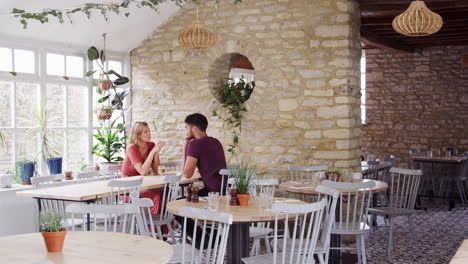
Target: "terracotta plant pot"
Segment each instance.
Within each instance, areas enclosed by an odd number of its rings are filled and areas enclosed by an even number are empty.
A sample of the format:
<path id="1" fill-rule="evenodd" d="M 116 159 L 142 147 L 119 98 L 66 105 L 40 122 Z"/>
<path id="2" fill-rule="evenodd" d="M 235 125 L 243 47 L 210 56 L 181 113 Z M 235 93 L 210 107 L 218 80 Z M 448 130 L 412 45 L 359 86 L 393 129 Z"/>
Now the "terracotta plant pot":
<path id="1" fill-rule="evenodd" d="M 104 91 L 106 91 L 110 89 L 112 85 L 112 82 L 109 80 L 101 80 L 99 83 L 99 88 Z"/>
<path id="2" fill-rule="evenodd" d="M 111 118 L 112 116 L 113 110 L 108 108 L 101 108 L 96 110 L 97 115 L 100 120 L 107 120 Z"/>
<path id="3" fill-rule="evenodd" d="M 72 171 L 68 171 L 66 172 L 65 173 L 65 179 L 68 180 L 73 180 L 73 172 Z"/>
<path id="4" fill-rule="evenodd" d="M 239 203 L 240 206 L 248 206 L 249 200 L 250 198 L 250 194 L 237 194 L 237 196 Z"/>
<path id="5" fill-rule="evenodd" d="M 57 232 L 41 232 L 45 242 L 46 246 L 48 252 L 61 252 L 63 248 L 64 241 L 67 231 L 65 228 L 64 230 Z"/>

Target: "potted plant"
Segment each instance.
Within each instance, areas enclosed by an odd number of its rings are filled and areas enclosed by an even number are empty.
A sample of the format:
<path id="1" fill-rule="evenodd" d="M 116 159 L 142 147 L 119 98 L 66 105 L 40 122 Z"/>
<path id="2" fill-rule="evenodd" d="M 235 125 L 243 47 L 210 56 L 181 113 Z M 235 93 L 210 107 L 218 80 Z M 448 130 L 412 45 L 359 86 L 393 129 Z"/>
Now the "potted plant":
<path id="1" fill-rule="evenodd" d="M 34 175 L 35 171 L 35 167 L 36 163 L 30 160 L 20 160 L 22 161 L 17 161 L 15 164 L 13 181 L 16 183 L 20 183 L 24 185 L 31 185 L 31 179 Z"/>
<path id="2" fill-rule="evenodd" d="M 65 174 L 65 180 L 73 180 L 73 172 L 71 171 L 66 171 Z"/>
<path id="3" fill-rule="evenodd" d="M 341 170 L 335 167 L 330 167 L 325 174 L 326 174 L 326 177 L 328 180 L 340 182 L 342 177 L 341 174 Z"/>
<path id="4" fill-rule="evenodd" d="M 231 175 L 233 176 L 234 184 L 235 187 L 237 191 L 237 196 L 239 203 L 240 206 L 248 206 L 248 204 L 250 197 L 249 191 L 252 181 L 254 177 L 254 170 L 253 170 L 247 166 L 244 165 L 240 165 L 237 169 L 230 169 Z"/>
<path id="5" fill-rule="evenodd" d="M 123 128 L 120 123 L 116 128 L 114 128 L 115 122 L 114 120 L 109 127 L 98 129 L 94 137 L 98 142 L 98 143 L 93 146 L 93 154 L 105 160 L 106 162 L 101 163 L 101 167 L 105 165 L 113 164 L 117 162 L 124 161 L 120 153 L 124 145 L 125 137 L 121 136 Z"/>
<path id="6" fill-rule="evenodd" d="M 113 111 L 113 110 L 112 106 L 103 106 L 103 107 L 96 109 L 96 113 L 99 120 L 108 120 L 112 117 Z"/>
<path id="7" fill-rule="evenodd" d="M 40 222 L 41 232 L 45 242 L 46 246 L 48 252 L 61 252 L 63 248 L 64 241 L 67 231 L 64 227 L 64 217 L 57 212 L 50 211 L 48 212 L 44 212 L 40 214 Z"/>

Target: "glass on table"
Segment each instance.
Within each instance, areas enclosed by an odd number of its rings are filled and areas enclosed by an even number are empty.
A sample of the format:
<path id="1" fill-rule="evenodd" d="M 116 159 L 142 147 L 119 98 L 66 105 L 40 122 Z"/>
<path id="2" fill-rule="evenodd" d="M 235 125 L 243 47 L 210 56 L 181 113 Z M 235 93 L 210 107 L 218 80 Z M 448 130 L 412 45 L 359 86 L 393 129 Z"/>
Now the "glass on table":
<path id="1" fill-rule="evenodd" d="M 166 168 L 163 166 L 159 166 L 158 169 L 158 173 L 160 176 L 164 175 L 165 171 L 166 173 Z"/>
<path id="2" fill-rule="evenodd" d="M 273 204 L 273 197 L 272 192 L 266 191 L 268 192 L 261 192 L 259 195 L 260 208 L 266 210 L 272 209 L 271 208 Z"/>
<path id="3" fill-rule="evenodd" d="M 209 192 L 208 195 L 208 209 L 213 210 L 217 210 L 219 206 L 219 192 Z"/>

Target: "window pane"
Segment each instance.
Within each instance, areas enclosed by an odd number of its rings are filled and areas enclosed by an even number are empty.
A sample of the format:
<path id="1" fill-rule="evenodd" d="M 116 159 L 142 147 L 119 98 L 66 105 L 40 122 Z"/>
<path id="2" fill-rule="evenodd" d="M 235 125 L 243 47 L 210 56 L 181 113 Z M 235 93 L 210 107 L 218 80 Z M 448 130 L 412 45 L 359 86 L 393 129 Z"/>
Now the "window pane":
<path id="1" fill-rule="evenodd" d="M 48 111 L 49 115 L 49 119 L 47 125 L 49 127 L 65 127 L 64 121 L 65 111 L 65 91 L 66 87 L 65 85 L 55 84 L 48 83 L 46 89 L 46 104 Z"/>
<path id="2" fill-rule="evenodd" d="M 108 65 L 108 71 L 111 70 L 113 70 L 120 75 L 122 75 L 122 63 L 119 61 L 117 61 L 109 60 Z M 113 81 L 118 78 L 114 75 L 110 75 L 110 79 Z"/>
<path id="3" fill-rule="evenodd" d="M 72 56 L 67 56 L 66 59 L 67 66 L 66 69 L 67 71 L 66 76 L 71 77 L 75 77 L 82 78 L 84 69 L 83 68 L 83 59 L 82 57 Z"/>
<path id="4" fill-rule="evenodd" d="M 39 100 L 39 85 L 34 83 L 26 83 L 16 82 L 16 121 L 18 127 L 37 127 L 37 121 L 34 117 L 35 112 L 36 112 Z"/>
<path id="5" fill-rule="evenodd" d="M 67 170 L 78 171 L 83 164 L 87 164 L 88 150 L 88 137 L 87 130 L 78 130 L 74 129 L 69 131 L 68 138 L 68 147 Z"/>
<path id="6" fill-rule="evenodd" d="M 48 53 L 47 56 L 47 74 L 50 75 L 64 76 L 65 74 L 64 56 L 59 54 Z"/>
<path id="7" fill-rule="evenodd" d="M 99 66 L 98 65 L 96 61 L 93 61 L 93 70 L 96 72 L 93 74 L 93 78 L 96 80 L 98 80 L 100 77 L 100 73 L 101 71 Z"/>
<path id="8" fill-rule="evenodd" d="M 71 126 L 78 127 L 76 126 L 83 127 L 87 127 L 88 113 L 89 113 L 88 108 L 88 88 L 85 86 L 69 86 L 68 91 L 68 125 Z"/>
<path id="9" fill-rule="evenodd" d="M 34 160 L 38 153 L 38 144 L 36 140 L 37 138 L 37 131 L 29 131 L 26 129 L 17 129 L 15 138 L 16 138 L 15 142 L 16 148 L 16 155 L 17 161 L 25 160 Z"/>
<path id="10" fill-rule="evenodd" d="M 0 71 L 12 71 L 12 50 L 8 48 L 0 48 Z"/>
<path id="11" fill-rule="evenodd" d="M 25 50 L 21 50 L 15 49 L 14 52 L 14 71 L 17 72 L 29 73 L 31 74 L 35 73 L 35 64 L 34 53 L 33 51 Z"/>
<path id="12" fill-rule="evenodd" d="M 0 127 L 11 127 L 12 125 L 12 106 L 13 90 L 13 86 L 11 82 L 1 81 L 0 82 Z"/>
<path id="13" fill-rule="evenodd" d="M 13 141 L 13 136 L 11 132 L 3 130 L 4 138 L 4 146 L 0 146 L 0 172 L 4 173 L 5 172 L 9 171 L 13 171 L 14 164 Z"/>
<path id="14" fill-rule="evenodd" d="M 50 144 L 51 155 L 52 155 L 64 158 L 64 131 L 60 129 L 48 129 L 46 133 L 47 138 Z"/>

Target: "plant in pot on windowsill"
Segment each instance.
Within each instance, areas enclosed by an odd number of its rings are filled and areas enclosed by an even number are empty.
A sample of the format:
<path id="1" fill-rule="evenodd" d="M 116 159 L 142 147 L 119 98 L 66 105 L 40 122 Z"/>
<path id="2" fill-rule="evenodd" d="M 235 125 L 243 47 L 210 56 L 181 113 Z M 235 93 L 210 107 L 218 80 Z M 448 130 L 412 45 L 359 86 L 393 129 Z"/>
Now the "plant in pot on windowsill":
<path id="1" fill-rule="evenodd" d="M 41 232 L 45 242 L 46 246 L 48 252 L 61 252 L 63 248 L 64 241 L 67 231 L 64 227 L 64 217 L 57 212 L 50 211 L 48 212 L 44 212 L 40 214 L 40 224 Z"/>
<path id="2" fill-rule="evenodd" d="M 123 130 L 123 124 L 119 124 L 114 128 L 116 120 L 114 120 L 109 127 L 104 127 L 97 130 L 96 134 L 92 135 L 99 142 L 93 146 L 93 154 L 100 158 L 104 159 L 106 161 L 101 163 L 101 168 L 117 162 L 123 161 L 121 154 L 121 150 L 123 150 L 124 143 L 125 141 L 125 137 L 120 135 Z"/>
<path id="3" fill-rule="evenodd" d="M 234 181 L 234 185 L 237 191 L 237 196 L 240 206 L 248 206 L 249 201 L 250 197 L 249 190 L 253 181 L 255 172 L 251 167 L 244 165 L 246 164 L 241 164 L 238 168 L 230 169 L 230 171 Z"/>

